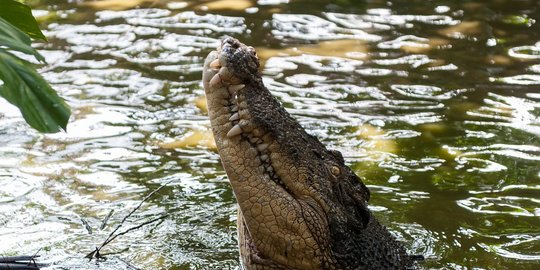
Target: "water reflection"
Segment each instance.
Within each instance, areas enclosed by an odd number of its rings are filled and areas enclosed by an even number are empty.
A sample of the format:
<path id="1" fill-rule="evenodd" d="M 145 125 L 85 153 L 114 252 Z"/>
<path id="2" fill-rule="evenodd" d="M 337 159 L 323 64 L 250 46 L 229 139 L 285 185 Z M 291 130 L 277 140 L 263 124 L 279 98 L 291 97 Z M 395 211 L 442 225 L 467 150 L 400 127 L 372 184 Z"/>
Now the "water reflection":
<path id="1" fill-rule="evenodd" d="M 354 28 L 343 28 L 338 26 L 334 23 L 317 16 L 304 14 L 273 14 L 272 20 L 273 24 L 272 34 L 278 39 L 282 39 L 287 43 L 287 39 L 291 39 L 301 41 L 312 41 L 338 39 L 357 39 L 371 41 L 378 41 L 382 38 L 379 36 L 370 34 L 362 30 Z"/>
<path id="2" fill-rule="evenodd" d="M 256 47 L 264 67 L 264 80 L 269 89 L 308 130 L 332 148 L 339 149 L 372 191 L 371 209 L 413 253 L 426 255 L 425 269 L 536 269 L 539 257 L 538 234 L 540 161 L 540 96 L 538 92 L 538 25 L 532 18 L 539 12 L 535 1 L 506 4 L 500 1 L 435 4 L 430 2 L 387 3 L 342 1 L 119 1 L 79 2 L 44 1 L 35 5 L 50 43 L 37 45 L 49 64 L 42 73 L 68 101 L 75 111 L 66 133 L 43 136 L 28 128 L 13 108 L 0 99 L 0 255 L 40 253 L 51 269 L 130 269 L 130 264 L 143 269 L 234 269 L 238 264 L 235 226 L 236 206 L 217 154 L 206 141 L 208 126 L 200 78 L 203 59 L 225 34 L 235 36 Z M 165 183 L 170 183 L 128 222 L 133 225 L 168 212 L 169 218 L 119 238 L 107 251 L 118 253 L 98 265 L 79 258 L 100 243 L 118 222 L 150 191 Z M 109 225 L 100 230 L 101 222 L 114 209 Z"/>
<path id="3" fill-rule="evenodd" d="M 504 96 L 492 93 L 489 93 L 487 98 L 484 100 L 485 105 L 476 110 L 469 112 L 469 115 L 487 119 L 486 121 L 467 121 L 467 123 L 478 125 L 503 125 L 511 127 L 515 129 L 531 133 L 536 135 L 540 135 L 540 115 L 538 109 L 540 105 L 538 102 L 530 99 L 508 96 Z"/>
<path id="4" fill-rule="evenodd" d="M 540 42 L 539 42 L 534 46 L 520 46 L 512 48 L 509 49 L 508 54 L 513 57 L 524 59 L 540 59 Z"/>
<path id="5" fill-rule="evenodd" d="M 186 12 L 182 12 L 172 16 L 166 17 L 148 17 L 144 16 L 140 17 L 130 17 L 127 15 L 122 15 L 130 25 L 138 25 L 162 28 L 171 28 L 194 29 L 202 29 L 201 34 L 210 34 L 211 32 L 224 33 L 241 33 L 245 31 L 244 17 L 235 17 L 223 16 L 215 14 L 198 15 L 194 12 L 188 11 Z"/>

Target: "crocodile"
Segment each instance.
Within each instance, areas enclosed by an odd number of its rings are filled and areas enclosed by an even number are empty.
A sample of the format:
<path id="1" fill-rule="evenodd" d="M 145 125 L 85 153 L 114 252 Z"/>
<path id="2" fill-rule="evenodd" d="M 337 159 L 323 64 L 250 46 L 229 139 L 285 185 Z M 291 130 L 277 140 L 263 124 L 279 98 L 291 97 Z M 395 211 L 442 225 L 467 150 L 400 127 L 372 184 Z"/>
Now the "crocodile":
<path id="1" fill-rule="evenodd" d="M 206 96 L 211 127 L 220 157 L 239 206 L 237 222 L 241 267 L 250 270 L 281 269 L 409 269 L 417 258 L 408 255 L 403 245 L 384 226 L 379 223 L 368 207 L 370 191 L 356 174 L 346 165 L 342 154 L 338 151 L 328 149 L 315 137 L 307 133 L 301 125 L 291 116 L 265 86 L 262 79 L 259 60 L 254 48 L 243 44 L 234 38 L 226 37 L 215 51 L 210 52 L 204 63 L 202 80 Z"/>

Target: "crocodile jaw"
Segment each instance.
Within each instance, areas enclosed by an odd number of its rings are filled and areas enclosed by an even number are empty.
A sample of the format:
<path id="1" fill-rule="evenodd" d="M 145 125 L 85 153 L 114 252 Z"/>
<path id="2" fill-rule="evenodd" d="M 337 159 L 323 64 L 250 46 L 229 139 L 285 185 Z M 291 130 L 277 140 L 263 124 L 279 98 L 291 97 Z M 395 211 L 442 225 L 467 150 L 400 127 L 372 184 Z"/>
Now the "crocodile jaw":
<path id="1" fill-rule="evenodd" d="M 241 258 L 247 269 L 404 269 L 409 260 L 402 246 L 372 215 L 367 206 L 370 191 L 347 165 L 339 152 L 327 149 L 319 140 L 308 134 L 271 94 L 264 85 L 258 69 L 259 63 L 253 48 L 246 46 L 234 39 L 228 38 L 223 41 L 220 47 L 209 55 L 205 62 L 203 73 L 203 82 L 208 102 L 209 114 L 217 147 L 239 205 L 238 226 Z"/>
<path id="2" fill-rule="evenodd" d="M 288 164 L 293 164 L 289 157 L 285 156 L 279 141 L 274 134 L 257 125 L 248 100 L 250 95 L 257 95 L 261 104 L 254 104 L 272 110 L 282 109 L 262 84 L 262 80 L 257 70 L 258 62 L 254 50 L 232 39 L 225 39 L 219 49 L 210 53 L 205 61 L 203 73 L 203 82 L 207 99 L 211 124 L 217 147 L 239 205 L 239 236 L 241 257 L 246 266 L 255 265 L 261 269 L 269 267 L 308 269 L 321 269 L 324 260 L 330 256 L 323 249 L 319 239 L 316 240 L 304 217 L 307 213 L 322 223 L 326 220 L 303 200 L 299 200 L 303 192 L 294 193 L 295 185 L 286 175 L 293 176 L 299 172 Z M 253 53 L 253 62 L 248 62 L 244 67 L 232 66 L 235 53 L 241 54 L 246 53 Z M 307 201 L 313 204 L 317 203 L 306 196 Z M 326 228 L 326 223 L 316 227 Z"/>

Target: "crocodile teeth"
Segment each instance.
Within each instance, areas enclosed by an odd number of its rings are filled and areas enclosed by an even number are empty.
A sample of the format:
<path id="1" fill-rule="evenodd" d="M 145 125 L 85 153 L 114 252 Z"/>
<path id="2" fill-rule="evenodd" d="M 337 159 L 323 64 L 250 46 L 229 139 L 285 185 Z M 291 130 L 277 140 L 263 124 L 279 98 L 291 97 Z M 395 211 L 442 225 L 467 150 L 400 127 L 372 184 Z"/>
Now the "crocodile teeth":
<path id="1" fill-rule="evenodd" d="M 240 84 L 236 85 L 232 85 L 228 87 L 228 89 L 231 94 L 235 93 L 240 90 L 244 88 L 245 86 L 245 84 Z"/>
<path id="2" fill-rule="evenodd" d="M 242 129 L 241 129 L 240 125 L 236 124 L 238 125 L 233 126 L 229 132 L 227 133 L 227 137 L 233 137 L 241 134 L 242 133 Z"/>
<path id="3" fill-rule="evenodd" d="M 266 161 L 268 160 L 268 155 L 261 155 L 260 158 L 261 160 Z"/>
<path id="4" fill-rule="evenodd" d="M 218 72 L 223 78 L 227 79 L 231 79 L 233 76 L 233 75 L 227 67 L 221 67 Z"/>
<path id="5" fill-rule="evenodd" d="M 249 141 L 254 144 L 257 145 L 263 143 L 263 142 L 260 138 L 253 136 L 249 136 Z M 251 134 L 252 129 L 250 132 Z M 252 133 L 251 135 L 253 135 Z"/>
<path id="6" fill-rule="evenodd" d="M 239 113 L 237 112 L 238 113 L 234 113 L 229 119 L 229 121 L 234 121 L 239 120 L 240 116 L 239 118 Z"/>
<path id="7" fill-rule="evenodd" d="M 216 59 L 212 61 L 209 65 L 209 67 L 214 68 L 212 69 L 217 69 L 221 68 L 221 63 L 220 65 L 219 59 Z"/>
<path id="8" fill-rule="evenodd" d="M 216 88 L 222 86 L 223 83 L 219 73 L 216 73 L 212 78 L 209 83 L 209 87 L 212 88 Z"/>
<path id="9" fill-rule="evenodd" d="M 266 144 L 259 144 L 258 143 L 257 148 L 259 151 L 263 151 L 267 149 L 269 145 L 265 143 Z"/>

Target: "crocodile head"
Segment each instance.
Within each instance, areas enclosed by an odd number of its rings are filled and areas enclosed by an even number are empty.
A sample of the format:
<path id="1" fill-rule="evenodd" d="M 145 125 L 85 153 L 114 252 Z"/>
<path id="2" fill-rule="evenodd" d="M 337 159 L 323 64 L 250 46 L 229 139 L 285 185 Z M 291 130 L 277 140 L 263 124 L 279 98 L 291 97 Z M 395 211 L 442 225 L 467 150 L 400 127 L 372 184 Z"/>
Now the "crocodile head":
<path id="1" fill-rule="evenodd" d="M 264 85 L 259 70 L 259 62 L 255 50 L 232 38 L 226 38 L 217 49 L 209 54 L 204 64 L 203 83 L 206 94 L 211 125 L 220 156 L 239 205 L 238 223 L 241 258 L 247 269 L 362 269 L 367 266 L 381 265 L 383 269 L 400 268 L 404 263 L 405 254 L 401 246 L 372 215 L 366 206 L 370 196 L 369 190 L 346 164 L 340 152 L 327 149 L 319 140 L 308 134 L 271 94 Z"/>

